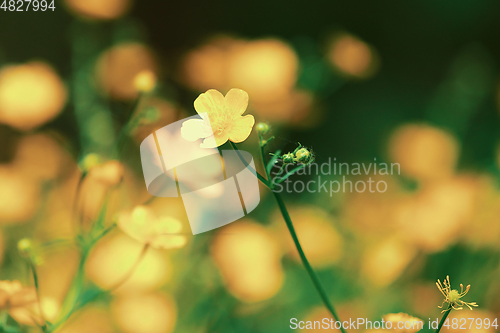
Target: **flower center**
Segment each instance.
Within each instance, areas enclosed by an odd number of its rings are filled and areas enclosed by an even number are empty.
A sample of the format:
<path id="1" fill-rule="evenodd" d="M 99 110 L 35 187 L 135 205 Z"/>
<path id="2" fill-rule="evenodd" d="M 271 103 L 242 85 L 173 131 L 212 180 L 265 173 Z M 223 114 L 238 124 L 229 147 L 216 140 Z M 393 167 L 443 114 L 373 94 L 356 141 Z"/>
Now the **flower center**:
<path id="1" fill-rule="evenodd" d="M 231 122 L 231 117 L 224 113 L 221 113 L 215 116 L 211 117 L 210 116 L 210 121 L 212 129 L 214 135 L 219 135 L 223 134 L 223 132 L 227 130 Z"/>
<path id="2" fill-rule="evenodd" d="M 459 292 L 456 290 L 451 290 L 448 296 L 450 303 L 456 303 L 459 299 Z"/>

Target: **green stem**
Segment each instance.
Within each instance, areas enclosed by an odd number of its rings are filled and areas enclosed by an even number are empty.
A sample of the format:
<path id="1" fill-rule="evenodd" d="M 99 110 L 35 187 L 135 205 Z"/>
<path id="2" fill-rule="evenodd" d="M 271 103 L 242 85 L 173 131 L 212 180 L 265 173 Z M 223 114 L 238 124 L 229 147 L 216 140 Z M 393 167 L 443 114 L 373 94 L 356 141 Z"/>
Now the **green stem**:
<path id="1" fill-rule="evenodd" d="M 233 149 L 234 150 L 235 150 L 240 159 L 246 167 L 248 167 L 250 171 L 251 171 L 256 174 L 257 178 L 265 185 L 270 188 L 270 184 L 269 184 L 268 180 L 267 180 L 255 170 L 252 166 L 248 165 L 246 164 L 248 164 L 245 160 L 241 154 L 239 150 L 233 142 L 229 141 Z"/>
<path id="2" fill-rule="evenodd" d="M 280 194 L 281 193 L 273 192 L 281 213 L 283 217 L 294 242 L 296 248 L 300 256 L 301 260 L 319 295 L 322 301 L 326 307 L 332 315 L 336 321 L 341 321 L 334 307 L 329 300 L 327 295 L 320 281 L 315 272 L 311 266 L 301 246 L 291 219 L 284 202 Z M 340 329 L 342 333 L 347 333 L 341 325 Z"/>
<path id="3" fill-rule="evenodd" d="M 292 221 L 288 212 L 285 204 L 280 194 L 273 191 L 273 186 L 266 180 L 259 173 L 255 171 L 259 180 L 273 192 L 281 213 L 283 217 L 294 242 L 296 248 L 300 256 L 301 260 L 319 295 L 322 301 L 335 320 L 341 322 L 341 321 L 334 307 L 329 300 L 327 295 L 321 283 L 314 270 L 310 264 L 302 248 L 298 238 Z M 232 147 L 237 153 L 240 159 L 245 166 L 247 164 L 234 143 L 230 142 Z M 345 329 L 341 325 L 340 329 L 342 333 L 346 333 Z M 264 150 L 261 150 L 263 160 L 265 164 Z"/>
<path id="4" fill-rule="evenodd" d="M 130 132 L 134 127 L 140 120 L 141 115 L 135 114 L 135 110 L 139 107 L 140 103 L 144 94 L 140 93 L 139 94 L 132 104 L 131 110 L 127 120 L 125 124 L 118 135 L 115 145 L 115 150 L 114 155 L 115 153 L 116 158 L 120 158 L 124 145 L 126 137 L 130 134 Z"/>
<path id="5" fill-rule="evenodd" d="M 280 184 L 292 175 L 306 166 L 305 164 L 300 164 L 302 165 L 297 166 L 282 177 L 281 177 L 276 181 L 275 182 L 273 178 L 272 184 L 273 183 Z M 281 173 L 281 170 L 280 171 Z"/>
<path id="6" fill-rule="evenodd" d="M 444 314 L 443 315 L 440 321 L 437 329 L 435 333 L 439 333 L 445 321 L 452 309 L 451 303 L 448 308 Z"/>
<path id="7" fill-rule="evenodd" d="M 258 133 L 259 141 L 260 151 L 261 153 L 263 165 L 265 170 L 267 179 L 270 180 L 270 177 L 268 171 L 267 173 L 266 162 L 264 152 L 264 148 L 263 139 L 260 133 L 260 132 Z"/>
<path id="8" fill-rule="evenodd" d="M 39 288 L 39 281 L 37 272 L 36 267 L 34 262 L 31 257 L 28 258 L 28 262 L 31 272 L 32 272 L 33 282 L 35 287 L 37 299 L 37 305 L 40 312 L 40 315 L 43 321 L 43 323 L 40 327 L 44 333 L 45 332 L 47 331 L 47 323 L 44 318 L 42 309 L 41 304 Z M 38 325 L 37 321 L 33 317 L 33 321 Z"/>
<path id="9" fill-rule="evenodd" d="M 149 248 L 149 244 L 145 244 L 141 252 L 134 263 L 133 264 L 126 274 L 126 275 L 122 277 L 122 279 L 111 288 L 107 291 L 107 293 L 111 293 L 113 291 L 117 289 L 121 286 L 131 277 L 142 260 L 145 256 Z"/>
<path id="10" fill-rule="evenodd" d="M 88 250 L 83 250 L 76 276 L 69 291 L 63 304 L 62 309 L 67 309 L 60 317 L 47 331 L 49 333 L 53 332 L 56 330 L 70 318 L 76 308 L 81 295 L 83 289 L 84 277 L 84 270 L 85 264 L 88 254 Z"/>
<path id="11" fill-rule="evenodd" d="M 106 295 L 110 294 L 124 284 L 133 274 L 142 260 L 145 256 L 149 248 L 149 244 L 145 244 L 141 252 L 131 267 L 123 277 L 114 286 L 107 290 L 97 293 L 91 297 L 78 303 L 79 304 L 75 307 L 75 311 L 81 309 L 87 304 L 96 300 Z"/>

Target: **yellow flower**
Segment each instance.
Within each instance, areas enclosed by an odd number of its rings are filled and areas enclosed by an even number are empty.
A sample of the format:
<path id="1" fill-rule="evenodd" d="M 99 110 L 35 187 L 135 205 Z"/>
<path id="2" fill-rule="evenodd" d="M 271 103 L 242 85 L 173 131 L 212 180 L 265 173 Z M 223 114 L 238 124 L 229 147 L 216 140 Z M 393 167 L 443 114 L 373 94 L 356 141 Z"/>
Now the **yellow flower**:
<path id="1" fill-rule="evenodd" d="M 423 321 L 420 319 L 409 315 L 405 313 L 392 313 L 384 316 L 383 318 L 386 322 L 385 326 L 389 329 L 397 332 L 404 333 L 414 333 L 420 331 L 423 327 Z"/>
<path id="2" fill-rule="evenodd" d="M 137 206 L 130 212 L 121 214 L 118 219 L 118 227 L 125 233 L 132 238 L 140 242 L 148 245 L 156 249 L 165 249 L 180 248 L 184 246 L 187 240 L 185 236 L 179 234 L 182 229 L 181 222 L 174 218 L 170 217 L 157 217 L 148 207 L 142 206 Z"/>
<path id="3" fill-rule="evenodd" d="M 124 172 L 124 167 L 119 161 L 115 160 L 111 160 L 101 165 L 96 165 L 92 167 L 89 171 L 89 176 L 94 179 L 106 185 L 111 186 L 115 186 L 119 184 L 123 178 Z"/>
<path id="4" fill-rule="evenodd" d="M 0 281 L 0 311 L 5 310 L 9 311 L 9 315 L 21 324 L 30 325 L 34 326 L 34 325 L 43 323 L 43 319 L 41 318 L 39 308 L 37 305 L 37 297 L 36 290 L 32 287 L 26 287 L 16 280 L 10 281 L 6 280 L 4 281 Z"/>
<path id="5" fill-rule="evenodd" d="M 250 134 L 255 121 L 254 117 L 251 115 L 242 116 L 248 105 L 248 94 L 244 91 L 240 89 L 231 89 L 224 97 L 218 90 L 212 89 L 202 94 L 195 100 L 194 105 L 195 109 L 202 119 L 191 119 L 184 122 L 181 131 L 182 137 L 189 141 L 194 141 L 204 137 L 201 147 L 206 148 L 214 148 L 222 145 L 229 140 L 235 143 L 242 142 L 247 139 Z"/>
<path id="6" fill-rule="evenodd" d="M 463 284 L 460 284 L 461 290 L 459 294 L 458 290 L 452 289 L 448 275 L 442 284 L 439 278 L 436 284 L 438 288 L 445 298 L 441 306 L 437 306 L 440 308 L 443 308 L 444 304 L 447 303 L 449 304 L 449 308 L 456 310 L 462 310 L 465 304 L 471 311 L 473 307 L 479 307 L 475 302 L 465 302 L 460 299 L 467 294 L 470 289 L 470 284 L 466 288 L 464 292 Z M 441 312 L 445 312 L 449 309 L 445 309 Z"/>

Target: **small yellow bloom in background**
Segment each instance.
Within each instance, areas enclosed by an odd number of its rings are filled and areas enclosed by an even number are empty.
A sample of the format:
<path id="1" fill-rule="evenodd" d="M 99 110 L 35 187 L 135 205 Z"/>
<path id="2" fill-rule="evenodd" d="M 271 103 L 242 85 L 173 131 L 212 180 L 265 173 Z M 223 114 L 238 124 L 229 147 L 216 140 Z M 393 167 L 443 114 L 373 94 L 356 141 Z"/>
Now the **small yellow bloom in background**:
<path id="1" fill-rule="evenodd" d="M 177 319 L 177 307 L 175 301 L 170 295 L 158 292 L 151 293 L 128 293 L 117 297 L 112 301 L 110 314 L 113 320 L 123 333 L 170 333 L 174 330 Z"/>
<path id="2" fill-rule="evenodd" d="M 124 171 L 124 167 L 119 161 L 115 160 L 111 160 L 101 165 L 96 165 L 92 167 L 89 171 L 89 176 L 94 179 L 100 182 L 109 186 L 115 186 L 119 184 L 123 178 Z"/>
<path id="3" fill-rule="evenodd" d="M 460 299 L 467 294 L 470 289 L 470 285 L 467 286 L 464 292 L 463 284 L 460 284 L 461 290 L 459 293 L 457 289 L 451 289 L 451 285 L 448 275 L 442 284 L 438 278 L 436 285 L 445 298 L 441 306 L 437 306 L 442 309 L 445 303 L 449 304 L 449 308 L 456 310 L 462 310 L 464 305 L 468 307 L 471 311 L 473 307 L 479 307 L 475 302 L 465 302 Z M 441 312 L 445 312 L 449 309 L 445 309 Z"/>
<path id="4" fill-rule="evenodd" d="M 97 82 L 102 91 L 114 99 L 120 100 L 131 101 L 137 98 L 139 93 L 136 87 L 135 80 L 140 73 L 147 71 L 154 73 L 158 73 L 158 61 L 154 53 L 150 48 L 143 44 L 126 42 L 118 44 L 108 49 L 101 54 L 96 62 L 95 71 Z"/>
<path id="5" fill-rule="evenodd" d="M 174 218 L 170 217 L 157 217 L 150 208 L 143 206 L 137 206 L 131 212 L 120 214 L 117 224 L 119 228 L 130 237 L 142 243 L 147 244 L 156 249 L 163 249 L 182 248 L 186 243 L 188 239 L 184 236 L 179 234 L 182 230 L 182 226 L 181 222 Z"/>
<path id="6" fill-rule="evenodd" d="M 389 329 L 401 333 L 414 333 L 419 331 L 423 328 L 423 324 L 424 324 L 422 320 L 416 317 L 411 316 L 405 313 L 392 313 L 384 316 L 383 319 L 386 323 L 385 326 Z"/>
<path id="7" fill-rule="evenodd" d="M 194 141 L 201 138 L 205 139 L 200 147 L 207 148 L 213 148 L 221 146 L 229 140 L 235 143 L 239 143 L 245 141 L 250 134 L 255 121 L 252 115 L 241 116 L 246 111 L 248 104 L 248 94 L 244 91 L 240 89 L 231 89 L 224 97 L 218 90 L 212 89 L 202 94 L 195 100 L 194 105 L 195 109 L 202 119 L 191 119 L 184 122 L 181 130 L 181 134 L 183 138 L 189 141 Z"/>
<path id="8" fill-rule="evenodd" d="M 6 280 L 4 281 L 0 281 L 0 311 L 7 310 L 10 316 L 18 322 L 22 324 L 35 326 L 38 323 L 43 323 L 37 304 L 37 297 L 36 290 L 32 287 L 26 287 L 16 280 L 10 281 Z"/>
<path id="9" fill-rule="evenodd" d="M 5 66 L 0 69 L 0 122 L 22 131 L 29 131 L 34 129 L 57 117 L 63 109 L 67 99 L 67 90 L 62 80 L 52 67 L 45 63 L 35 61 L 19 65 L 13 65 Z"/>
<path id="10" fill-rule="evenodd" d="M 156 76 L 152 71 L 148 70 L 143 70 L 136 75 L 134 79 L 134 85 L 138 92 L 149 92 L 153 90 L 156 86 L 157 82 L 157 78 Z"/>
<path id="11" fill-rule="evenodd" d="M 17 245 L 20 255 L 24 257 L 28 257 L 30 254 L 32 250 L 33 246 L 32 241 L 28 238 L 24 238 L 20 240 Z"/>

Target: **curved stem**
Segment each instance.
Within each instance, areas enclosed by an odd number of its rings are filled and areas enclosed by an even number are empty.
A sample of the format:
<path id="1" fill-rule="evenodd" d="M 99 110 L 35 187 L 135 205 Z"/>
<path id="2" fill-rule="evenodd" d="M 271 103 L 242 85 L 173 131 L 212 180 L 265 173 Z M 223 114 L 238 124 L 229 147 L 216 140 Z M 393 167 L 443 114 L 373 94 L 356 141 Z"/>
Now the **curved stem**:
<path id="1" fill-rule="evenodd" d="M 242 162 L 250 171 L 254 172 L 259 180 L 265 185 L 270 188 L 270 185 L 268 180 L 266 179 L 251 166 L 247 164 L 236 145 L 231 141 L 229 141 L 232 147 L 236 152 Z"/>
<path id="2" fill-rule="evenodd" d="M 109 294 L 124 284 L 133 274 L 144 257 L 150 245 L 146 243 L 136 260 L 126 274 L 122 278 L 121 280 L 108 290 L 98 293 L 87 299 L 83 301 L 77 306 L 76 310 L 83 308 L 87 304 L 105 295 Z"/>
<path id="3" fill-rule="evenodd" d="M 107 293 L 111 293 L 113 291 L 117 289 L 125 283 L 133 274 L 142 260 L 146 254 L 148 249 L 149 249 L 149 244 L 145 244 L 141 252 L 137 258 L 136 260 L 128 271 L 123 277 L 121 277 L 123 278 L 107 291 Z"/>
<path id="4" fill-rule="evenodd" d="M 125 283 L 133 274 L 135 270 L 138 266 L 144 257 L 150 245 L 146 243 L 141 252 L 136 260 L 123 278 L 110 289 L 102 293 L 100 293 L 89 299 L 84 301 L 80 303 L 81 285 L 80 279 L 83 272 L 83 268 L 85 261 L 85 257 L 82 257 L 79 271 L 75 280 L 76 281 L 75 285 L 77 286 L 75 296 L 73 300 L 72 304 L 69 310 L 58 322 L 51 326 L 48 332 L 54 332 L 58 328 L 77 310 L 81 308 L 90 302 L 103 295 L 108 294 L 115 290 Z"/>
<path id="5" fill-rule="evenodd" d="M 452 309 L 451 303 L 448 308 L 444 314 L 443 315 L 440 321 L 437 329 L 435 333 L 439 333 L 441 329 L 444 324 L 445 321 Z"/>
<path id="6" fill-rule="evenodd" d="M 43 332 L 46 332 L 47 328 L 47 323 L 45 319 L 44 318 L 41 304 L 39 288 L 38 276 L 35 264 L 31 258 L 32 257 L 28 258 L 28 263 L 30 267 L 30 269 L 32 273 L 33 281 L 35 288 L 36 292 L 37 302 L 38 309 L 40 313 L 40 316 L 43 322 L 43 324 L 39 325 L 36 319 L 32 317 L 33 321 L 41 328 Z"/>
<path id="7" fill-rule="evenodd" d="M 296 173 L 298 171 L 307 166 L 305 165 L 307 164 L 302 164 L 298 166 L 297 166 L 282 177 L 281 177 L 276 181 L 275 182 L 273 178 L 272 184 L 273 183 L 280 184 L 292 175 Z"/>
<path id="8" fill-rule="evenodd" d="M 286 224 L 302 262 L 318 293 L 322 301 L 328 310 L 332 315 L 336 321 L 341 321 L 334 307 L 329 300 L 327 295 L 321 283 L 314 270 L 310 264 L 302 248 L 286 206 L 280 194 L 273 191 L 272 183 L 268 181 L 255 170 L 258 179 L 272 191 Z M 231 145 L 238 155 L 243 164 L 246 165 L 246 163 L 235 144 L 230 141 Z M 346 333 L 345 329 L 341 325 L 340 329 L 342 333 Z M 265 164 L 264 150 L 261 150 L 263 160 Z"/>
<path id="9" fill-rule="evenodd" d="M 83 229 L 83 223 L 80 215 L 79 214 L 80 202 L 79 202 L 81 198 L 80 197 L 82 185 L 84 179 L 87 173 L 84 171 L 82 171 L 78 180 L 78 182 L 75 191 L 75 196 L 73 204 L 72 215 L 73 220 L 76 224 L 78 229 L 78 234 L 80 234 Z"/>
<path id="10" fill-rule="evenodd" d="M 273 192 L 281 213 L 283 217 L 297 249 L 300 256 L 301 260 L 315 287 L 322 301 L 326 307 L 332 315 L 336 321 L 341 321 L 334 307 L 329 300 L 327 295 L 320 281 L 315 272 L 308 261 L 306 256 L 302 248 L 298 238 L 294 227 L 284 202 L 279 193 Z M 342 333 L 347 333 L 341 325 L 340 329 Z"/>
<path id="11" fill-rule="evenodd" d="M 82 291 L 84 278 L 84 268 L 88 252 L 83 250 L 80 260 L 77 272 L 72 284 L 64 301 L 62 307 L 62 311 L 60 315 L 58 320 L 52 325 L 51 324 L 47 332 L 51 333 L 56 330 L 69 319 L 77 305 L 79 299 Z M 63 310 L 68 309 L 65 311 Z"/>

